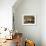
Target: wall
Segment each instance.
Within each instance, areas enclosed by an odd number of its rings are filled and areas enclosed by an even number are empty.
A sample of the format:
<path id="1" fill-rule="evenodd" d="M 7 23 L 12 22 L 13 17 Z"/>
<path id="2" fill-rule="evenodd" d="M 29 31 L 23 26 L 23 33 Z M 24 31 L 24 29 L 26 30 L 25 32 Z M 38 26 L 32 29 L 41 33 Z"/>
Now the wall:
<path id="1" fill-rule="evenodd" d="M 16 1 L 17 0 L 0 0 L 0 27 L 8 27 L 6 28 L 12 29 L 12 7 Z"/>
<path id="2" fill-rule="evenodd" d="M 40 35 L 41 31 L 41 23 L 40 22 L 41 18 L 40 13 L 41 1 L 39 0 L 23 0 L 18 7 L 14 9 L 14 15 L 15 23 L 14 21 L 15 27 L 16 30 L 17 28 L 18 32 L 22 32 L 23 34 L 24 39 L 27 39 L 25 38 L 29 39 L 34 40 L 36 44 L 36 46 L 41 46 L 41 33 Z M 34 14 L 34 16 L 37 16 L 36 20 L 37 18 L 36 22 L 36 25 L 27 25 L 29 26 L 25 25 L 27 26 L 22 25 L 22 16 L 25 14 Z M 16 6 L 15 4 L 14 6 Z"/>
<path id="3" fill-rule="evenodd" d="M 42 0 L 41 3 L 41 36 L 42 46 L 46 46 L 46 0 Z"/>

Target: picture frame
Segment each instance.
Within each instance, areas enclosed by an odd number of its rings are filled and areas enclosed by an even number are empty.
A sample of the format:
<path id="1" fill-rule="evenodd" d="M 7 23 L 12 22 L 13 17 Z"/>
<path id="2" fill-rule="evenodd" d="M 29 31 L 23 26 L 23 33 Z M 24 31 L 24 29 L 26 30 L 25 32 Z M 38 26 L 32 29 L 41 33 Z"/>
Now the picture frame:
<path id="1" fill-rule="evenodd" d="M 22 18 L 22 25 L 36 25 L 36 16 L 34 15 L 23 15 Z"/>

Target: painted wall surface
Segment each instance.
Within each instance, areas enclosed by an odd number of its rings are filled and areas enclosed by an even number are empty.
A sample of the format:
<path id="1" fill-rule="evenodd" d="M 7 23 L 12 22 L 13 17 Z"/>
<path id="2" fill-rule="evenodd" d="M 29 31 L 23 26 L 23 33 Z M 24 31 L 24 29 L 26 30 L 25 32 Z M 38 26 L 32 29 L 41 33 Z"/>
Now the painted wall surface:
<path id="1" fill-rule="evenodd" d="M 14 10 L 14 15 L 15 23 L 14 21 L 15 27 L 15 29 L 19 31 L 17 32 L 22 32 L 23 34 L 24 39 L 27 39 L 25 38 L 29 39 L 34 40 L 36 45 L 37 46 L 41 46 L 41 33 L 40 35 L 41 31 L 41 20 L 40 22 L 41 18 L 40 12 L 41 8 L 40 9 L 41 5 L 41 1 L 39 0 L 23 0 L 20 5 L 16 8 Z M 26 26 L 22 24 L 22 16 L 25 14 L 31 14 L 35 16 L 36 16 L 36 25 L 26 25 Z M 15 6 L 16 6 L 16 5 L 15 4 Z"/>
<path id="2" fill-rule="evenodd" d="M 46 0 L 42 0 L 41 3 L 41 34 L 42 46 L 46 46 Z"/>
<path id="3" fill-rule="evenodd" d="M 16 1 L 17 0 L 0 0 L 0 27 L 8 27 L 6 28 L 12 29 L 12 7 Z"/>

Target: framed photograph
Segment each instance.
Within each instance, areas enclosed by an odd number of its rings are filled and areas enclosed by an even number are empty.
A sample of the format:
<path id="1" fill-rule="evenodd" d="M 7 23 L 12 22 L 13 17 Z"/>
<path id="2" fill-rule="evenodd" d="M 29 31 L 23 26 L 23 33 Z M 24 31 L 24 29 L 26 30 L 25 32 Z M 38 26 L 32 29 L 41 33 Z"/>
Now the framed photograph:
<path id="1" fill-rule="evenodd" d="M 22 20 L 22 24 L 25 25 L 35 25 L 36 23 L 36 16 L 34 15 L 23 15 Z"/>

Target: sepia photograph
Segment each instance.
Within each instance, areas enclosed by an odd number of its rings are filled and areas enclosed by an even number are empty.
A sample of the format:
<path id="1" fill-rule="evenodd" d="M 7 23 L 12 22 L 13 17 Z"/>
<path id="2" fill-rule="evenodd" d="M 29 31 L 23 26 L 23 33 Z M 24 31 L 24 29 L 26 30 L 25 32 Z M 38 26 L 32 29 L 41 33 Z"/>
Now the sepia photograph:
<path id="1" fill-rule="evenodd" d="M 26 25 L 32 25 L 36 24 L 36 16 L 30 15 L 24 15 L 23 18 L 23 24 Z"/>

